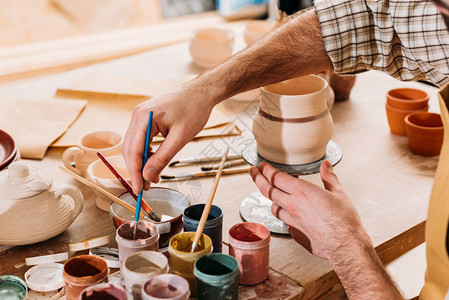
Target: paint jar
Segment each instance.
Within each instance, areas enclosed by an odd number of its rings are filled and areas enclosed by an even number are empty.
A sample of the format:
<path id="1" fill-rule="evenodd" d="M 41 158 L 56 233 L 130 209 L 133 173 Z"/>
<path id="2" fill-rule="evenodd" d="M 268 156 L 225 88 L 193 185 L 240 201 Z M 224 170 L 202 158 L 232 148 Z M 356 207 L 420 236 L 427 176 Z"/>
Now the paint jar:
<path id="1" fill-rule="evenodd" d="M 168 272 L 168 260 L 165 255 L 155 251 L 141 251 L 130 255 L 125 259 L 122 272 L 128 298 L 136 300 L 141 299 L 141 295 L 142 285 L 147 281 L 156 275 L 163 274 Z"/>
<path id="2" fill-rule="evenodd" d="M 118 227 L 116 233 L 116 240 L 118 245 L 119 253 L 119 261 L 121 273 L 123 277 L 122 268 L 123 270 L 123 264 L 126 258 L 130 255 L 136 252 L 149 250 L 152 251 L 158 251 L 159 249 L 158 243 L 159 237 L 159 233 L 157 227 L 153 224 L 149 222 L 143 221 L 139 221 L 137 231 L 137 239 L 133 239 L 134 222 L 125 223 Z"/>
<path id="3" fill-rule="evenodd" d="M 191 296 L 196 296 L 196 281 L 193 272 L 195 263 L 197 259 L 204 255 L 212 252 L 212 241 L 206 234 L 202 234 L 198 242 L 198 244 L 193 253 L 191 251 L 192 244 L 195 236 L 195 232 L 187 232 L 183 233 L 180 233 L 174 236 L 170 241 L 168 251 L 170 255 L 169 260 L 171 273 L 178 275 L 184 278 L 188 281 L 190 288 Z"/>
<path id="4" fill-rule="evenodd" d="M 239 264 L 240 274 L 239 283 L 245 285 L 253 285 L 258 284 L 266 280 L 269 274 L 269 254 L 270 232 L 264 225 L 258 223 L 248 222 L 243 223 L 239 223 L 230 228 L 228 237 L 229 241 L 229 254 L 236 258 Z"/>
<path id="5" fill-rule="evenodd" d="M 80 255 L 82 256 L 77 256 L 70 259 L 64 264 L 63 276 L 65 284 L 66 300 L 78 300 L 81 293 L 86 287 L 96 284 L 108 281 L 108 277 L 109 269 L 105 260 L 101 257 L 89 255 Z"/>
<path id="6" fill-rule="evenodd" d="M 85 288 L 82 292 L 79 299 L 82 300 L 90 300 L 107 299 L 126 300 L 127 298 L 126 292 L 124 288 L 120 286 L 109 283 L 101 283 Z"/>
<path id="7" fill-rule="evenodd" d="M 203 233 L 207 235 L 211 238 L 213 247 L 213 253 L 222 253 L 222 225 L 223 217 L 222 210 L 218 206 L 212 205 L 204 228 Z M 203 211 L 206 204 L 196 204 L 188 207 L 184 210 L 183 216 L 184 232 L 196 231 Z"/>
<path id="8" fill-rule="evenodd" d="M 174 300 L 188 300 L 190 296 L 189 284 L 185 279 L 177 275 L 169 274 L 163 274 L 154 277 L 145 283 L 142 288 L 142 300 L 157 300 L 161 299 Z"/>
<path id="9" fill-rule="evenodd" d="M 27 284 L 20 278 L 16 276 L 10 275 L 4 275 L 0 277 L 0 299 L 9 299 L 20 300 L 25 299 L 28 291 Z"/>
<path id="10" fill-rule="evenodd" d="M 229 300 L 238 299 L 239 267 L 237 260 L 233 257 L 229 255 L 218 253 L 213 253 L 211 254 L 205 255 L 198 259 L 195 264 L 194 273 L 197 284 L 197 298 L 200 300 L 204 299 L 205 300 Z"/>

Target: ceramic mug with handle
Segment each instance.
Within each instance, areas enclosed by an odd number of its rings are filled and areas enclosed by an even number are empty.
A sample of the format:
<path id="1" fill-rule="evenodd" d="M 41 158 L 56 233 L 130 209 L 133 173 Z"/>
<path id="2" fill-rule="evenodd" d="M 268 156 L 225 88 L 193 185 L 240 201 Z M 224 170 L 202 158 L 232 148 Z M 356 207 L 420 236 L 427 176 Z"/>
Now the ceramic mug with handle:
<path id="1" fill-rule="evenodd" d="M 105 156 L 121 155 L 121 150 L 123 139 L 119 133 L 112 131 L 96 131 L 83 135 L 80 139 L 77 146 L 68 148 L 63 154 L 62 160 L 66 168 L 80 175 L 84 176 L 86 173 L 87 167 L 94 161 L 98 159 L 97 152 L 101 152 Z"/>

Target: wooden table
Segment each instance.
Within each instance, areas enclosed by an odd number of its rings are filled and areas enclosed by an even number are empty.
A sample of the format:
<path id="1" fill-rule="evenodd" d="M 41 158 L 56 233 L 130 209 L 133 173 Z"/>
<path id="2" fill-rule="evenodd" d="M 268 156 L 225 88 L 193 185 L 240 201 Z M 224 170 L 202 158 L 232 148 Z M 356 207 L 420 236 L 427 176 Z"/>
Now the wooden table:
<path id="1" fill-rule="evenodd" d="M 431 94 L 430 111 L 438 112 L 436 93 L 438 89 L 419 83 L 402 83 L 380 72 L 371 71 L 358 76 L 350 101 L 335 104 L 332 110 L 335 126 L 333 138 L 343 149 L 343 159 L 334 169 L 361 216 L 364 225 L 384 263 L 389 262 L 424 242 L 424 227 L 429 196 L 438 159 L 414 155 L 408 150 L 406 138 L 389 134 L 384 105 L 386 91 L 395 87 L 417 87 Z M 65 85 L 77 76 L 92 73 L 101 73 L 150 79 L 176 78 L 200 71 L 191 64 L 187 42 L 118 60 L 76 70 L 34 81 L 0 87 L 0 111 L 2 98 L 51 98 L 58 87 Z M 288 283 L 289 289 L 286 295 L 271 297 L 269 292 L 270 286 L 263 285 L 247 290 L 241 290 L 240 295 L 245 299 L 321 298 L 341 288 L 330 262 L 315 257 L 288 237 L 273 235 L 270 250 L 270 265 L 273 273 L 282 276 L 281 282 Z M 81 185 L 85 200 L 85 207 L 75 222 L 62 234 L 50 240 L 33 245 L 11 248 L 0 253 L 0 274 L 13 274 L 22 276 L 27 269 L 23 262 L 26 257 L 67 251 L 67 243 L 114 233 L 114 229 L 108 215 L 95 207 L 93 192 Z M 213 147 L 223 149 L 226 145 L 231 147 L 231 152 L 239 152 L 243 144 L 251 138 L 251 116 L 255 112 L 256 104 L 225 100 L 224 105 L 243 132 L 241 137 L 226 139 L 206 140 L 189 143 L 176 157 L 190 157 Z M 224 241 L 229 228 L 234 224 L 242 221 L 238 209 L 242 200 L 249 194 L 258 190 L 247 173 L 222 177 L 214 202 L 224 210 Z M 158 184 L 178 189 L 196 203 L 205 201 L 213 179 L 208 178 L 199 180 Z M 50 149 L 43 161 L 29 161 L 33 165 L 44 167 L 68 183 L 78 184 L 57 169 L 63 150 Z M 310 175 L 302 178 L 322 186 L 318 175 Z"/>

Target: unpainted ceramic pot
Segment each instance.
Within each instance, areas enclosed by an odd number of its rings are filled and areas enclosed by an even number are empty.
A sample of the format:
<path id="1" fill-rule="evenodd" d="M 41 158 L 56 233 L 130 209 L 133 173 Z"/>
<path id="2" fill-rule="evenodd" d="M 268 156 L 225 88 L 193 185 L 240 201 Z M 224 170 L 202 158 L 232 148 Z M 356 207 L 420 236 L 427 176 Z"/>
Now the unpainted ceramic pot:
<path id="1" fill-rule="evenodd" d="M 98 186 L 116 196 L 118 196 L 126 192 L 126 190 L 120 182 L 103 162 L 102 160 L 98 159 L 89 165 L 86 172 L 88 179 Z M 117 155 L 106 158 L 109 162 L 128 183 L 130 183 L 130 175 L 128 170 L 124 159 L 122 155 Z M 102 194 L 95 191 L 96 197 L 96 204 L 98 208 L 104 211 L 109 211 L 109 208 L 112 203 L 112 201 L 108 198 Z"/>
<path id="2" fill-rule="evenodd" d="M 249 45 L 253 44 L 255 42 L 259 39 L 266 33 L 272 30 L 275 25 L 275 22 L 273 22 L 265 20 L 252 20 L 254 21 L 249 21 L 246 25 L 246 27 L 244 33 L 244 39 L 246 44 Z"/>
<path id="3" fill-rule="evenodd" d="M 406 136 L 405 117 L 409 114 L 418 111 L 427 111 L 429 107 L 428 105 L 423 108 L 418 109 L 414 110 L 410 110 L 400 109 L 393 107 L 387 103 L 385 105 L 388 122 L 390 129 L 391 133 L 398 135 L 405 136 Z"/>
<path id="4" fill-rule="evenodd" d="M 215 28 L 203 28 L 196 31 L 191 41 L 189 50 L 193 60 L 193 63 L 202 68 L 210 68 L 215 66 L 227 59 L 232 54 L 234 42 L 234 35 L 232 31 Z"/>
<path id="5" fill-rule="evenodd" d="M 257 142 L 257 150 L 260 156 L 268 160 L 276 163 L 292 165 L 305 164 L 319 160 L 325 155 L 327 146 L 333 132 L 333 121 L 326 103 L 326 99 L 328 84 L 326 80 L 318 76 L 312 75 L 307 75 L 267 86 L 262 88 L 261 99 L 259 109 L 253 121 L 252 131 Z"/>
<path id="6" fill-rule="evenodd" d="M 432 156 L 439 155 L 442 147 L 444 134 L 444 129 L 440 114 L 425 112 L 415 112 L 407 115 L 405 119 L 408 141 L 408 146 L 413 153 L 426 156 Z"/>
<path id="7" fill-rule="evenodd" d="M 424 91 L 418 89 L 408 88 L 396 88 L 398 89 L 393 89 L 387 92 L 386 99 L 387 97 L 387 102 L 390 106 L 398 109 L 409 110 L 417 110 L 423 108 L 425 108 L 428 104 L 429 99 L 429 95 Z"/>
<path id="8" fill-rule="evenodd" d="M 31 244 L 49 239 L 61 233 L 69 227 L 82 210 L 84 202 L 83 196 L 77 187 L 70 185 L 66 185 L 57 179 L 53 179 L 46 170 L 28 166 L 25 162 L 19 161 L 11 164 L 7 170 L 0 172 L 0 224 L 2 224 L 2 230 L 0 230 L 0 244 L 5 245 L 24 245 Z"/>

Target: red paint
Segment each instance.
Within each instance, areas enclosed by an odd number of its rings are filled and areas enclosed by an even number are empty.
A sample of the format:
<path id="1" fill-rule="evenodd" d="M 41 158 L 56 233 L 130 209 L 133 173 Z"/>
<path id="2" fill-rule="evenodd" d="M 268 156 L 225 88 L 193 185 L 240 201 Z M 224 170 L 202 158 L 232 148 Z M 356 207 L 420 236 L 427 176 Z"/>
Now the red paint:
<path id="1" fill-rule="evenodd" d="M 235 235 L 234 237 L 238 240 L 248 242 L 253 242 L 262 240 L 260 237 L 253 232 L 245 228 L 241 227 L 236 229 Z"/>

